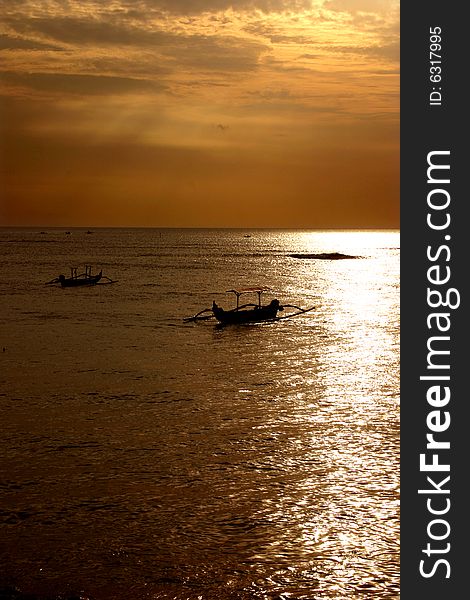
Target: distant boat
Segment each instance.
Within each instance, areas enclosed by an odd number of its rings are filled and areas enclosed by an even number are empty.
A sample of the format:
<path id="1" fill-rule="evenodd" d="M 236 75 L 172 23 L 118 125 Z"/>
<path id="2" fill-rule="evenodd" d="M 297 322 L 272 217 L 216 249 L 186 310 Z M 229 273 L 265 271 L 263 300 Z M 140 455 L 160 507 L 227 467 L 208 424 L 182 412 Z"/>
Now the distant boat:
<path id="1" fill-rule="evenodd" d="M 66 231 L 65 233 L 66 235 L 70 235 L 72 233 L 70 231 Z"/>
<path id="2" fill-rule="evenodd" d="M 64 288 L 83 286 L 92 286 L 98 284 L 98 282 L 103 283 L 115 283 L 108 277 L 102 275 L 102 269 L 98 274 L 92 275 L 92 266 L 85 266 L 85 272 L 80 274 L 77 273 L 77 268 L 71 268 L 71 276 L 67 278 L 62 274 L 56 278 L 46 283 L 46 285 L 57 284 Z M 101 281 L 105 279 L 106 281 Z"/>
<path id="3" fill-rule="evenodd" d="M 82 274 L 78 276 L 73 276 L 67 279 L 63 274 L 59 275 L 58 280 L 62 287 L 72 287 L 90 285 L 94 285 L 100 281 L 102 277 L 102 270 L 100 273 L 93 276 L 85 274 Z"/>
<path id="4" fill-rule="evenodd" d="M 214 318 L 222 325 L 252 323 L 268 321 L 274 321 L 295 316 L 313 310 L 315 307 L 304 309 L 295 305 L 287 304 L 282 306 L 278 299 L 273 299 L 268 305 L 262 305 L 261 300 L 262 293 L 270 289 L 265 287 L 251 287 L 238 290 L 228 290 L 236 295 L 237 301 L 236 307 L 232 309 L 226 310 L 218 306 L 214 300 L 211 309 L 204 309 L 192 317 L 184 318 L 184 322 L 203 320 Z M 247 293 L 256 293 L 258 296 L 258 303 L 249 303 L 240 305 L 239 301 L 241 295 Z M 290 312 L 282 317 L 278 317 L 278 312 L 284 311 L 285 308 L 294 308 L 298 312 Z"/>

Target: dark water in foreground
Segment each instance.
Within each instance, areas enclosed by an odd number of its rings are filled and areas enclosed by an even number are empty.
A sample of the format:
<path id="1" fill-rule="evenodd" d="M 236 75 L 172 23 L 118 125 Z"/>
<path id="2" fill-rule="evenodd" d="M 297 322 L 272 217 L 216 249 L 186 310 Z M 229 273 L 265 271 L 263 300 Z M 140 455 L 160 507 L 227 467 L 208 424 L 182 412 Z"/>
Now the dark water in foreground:
<path id="1" fill-rule="evenodd" d="M 82 594 L 99 600 L 187 599 L 193 600 L 399 598 L 399 237 L 397 232 L 341 232 L 201 230 L 96 230 L 91 234 L 79 229 L 66 236 L 64 230 L 0 230 L 0 291 L 3 303 L 0 324 L 0 417 L 2 425 L 0 499 L 0 585 L 53 597 Z M 183 323 L 183 318 L 211 305 L 213 299 L 225 307 L 234 301 L 224 290 L 251 285 L 269 285 L 281 302 L 318 307 L 313 312 L 277 323 L 217 328 L 211 323 Z M 44 282 L 88 263 L 119 282 L 114 284 L 74 290 L 45 286 Z M 295 259 L 290 253 L 342 252 L 362 258 L 341 260 Z"/>

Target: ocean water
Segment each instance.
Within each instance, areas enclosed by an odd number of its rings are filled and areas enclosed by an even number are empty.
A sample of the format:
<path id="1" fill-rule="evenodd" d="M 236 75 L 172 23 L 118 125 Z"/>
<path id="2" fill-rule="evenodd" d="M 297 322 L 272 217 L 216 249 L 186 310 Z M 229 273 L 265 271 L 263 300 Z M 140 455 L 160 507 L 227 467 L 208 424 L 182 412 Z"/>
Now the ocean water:
<path id="1" fill-rule="evenodd" d="M 340 231 L 117 229 L 72 230 L 0 229 L 0 416 L 2 432 L 0 439 L 0 587 L 44 598 L 89 598 L 94 600 L 397 599 L 399 595 L 399 233 L 395 231 Z M 186 323 L 182 320 L 216 303 L 229 308 L 236 298 L 225 290 L 261 285 L 272 288 L 264 297 L 316 310 L 274 323 L 218 327 L 211 321 Z M 44 283 L 85 264 L 116 281 L 112 284 L 67 290 Z M 337 253 L 356 258 L 292 258 L 291 253 Z"/>

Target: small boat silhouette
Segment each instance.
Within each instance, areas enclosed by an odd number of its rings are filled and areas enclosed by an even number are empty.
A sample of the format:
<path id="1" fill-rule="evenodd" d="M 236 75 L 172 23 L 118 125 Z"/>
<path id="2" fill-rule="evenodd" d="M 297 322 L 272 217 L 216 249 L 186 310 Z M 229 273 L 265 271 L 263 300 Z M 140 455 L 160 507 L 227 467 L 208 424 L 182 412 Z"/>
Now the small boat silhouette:
<path id="1" fill-rule="evenodd" d="M 236 307 L 232 309 L 227 310 L 220 308 L 214 300 L 211 309 L 204 309 L 192 317 L 183 319 L 186 322 L 204 320 L 214 318 L 222 325 L 252 323 L 267 321 L 276 321 L 282 319 L 291 317 L 308 312 L 314 309 L 315 307 L 304 309 L 298 306 L 289 304 L 281 305 L 279 299 L 273 299 L 268 305 L 262 305 L 261 300 L 261 295 L 270 289 L 266 287 L 251 287 L 238 290 L 232 289 L 226 292 L 236 294 L 237 302 Z M 247 293 L 257 293 L 259 302 L 240 305 L 240 296 Z M 287 308 L 293 308 L 298 312 L 290 312 L 279 318 L 277 313 L 283 311 Z"/>
<path id="2" fill-rule="evenodd" d="M 45 285 L 58 284 L 63 288 L 85 286 L 92 286 L 97 284 L 111 283 L 116 283 L 108 277 L 104 276 L 101 269 L 98 274 L 92 275 L 92 267 L 87 265 L 85 268 L 85 272 L 80 274 L 77 273 L 77 268 L 71 268 L 71 276 L 67 278 L 62 274 L 56 278 L 46 283 Z M 108 281 L 101 281 L 106 280 Z"/>

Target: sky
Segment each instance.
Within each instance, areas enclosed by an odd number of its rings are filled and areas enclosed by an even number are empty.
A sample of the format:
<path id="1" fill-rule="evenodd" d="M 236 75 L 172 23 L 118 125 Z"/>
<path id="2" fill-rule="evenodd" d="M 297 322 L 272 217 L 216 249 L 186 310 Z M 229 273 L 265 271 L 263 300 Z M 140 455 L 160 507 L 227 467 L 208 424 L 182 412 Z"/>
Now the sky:
<path id="1" fill-rule="evenodd" d="M 399 1 L 393 0 L 0 0 L 0 226 L 90 226 L 351 228 L 399 228 Z"/>

